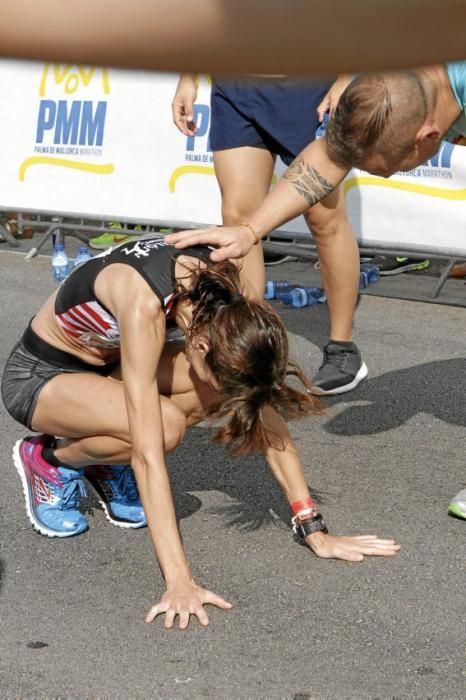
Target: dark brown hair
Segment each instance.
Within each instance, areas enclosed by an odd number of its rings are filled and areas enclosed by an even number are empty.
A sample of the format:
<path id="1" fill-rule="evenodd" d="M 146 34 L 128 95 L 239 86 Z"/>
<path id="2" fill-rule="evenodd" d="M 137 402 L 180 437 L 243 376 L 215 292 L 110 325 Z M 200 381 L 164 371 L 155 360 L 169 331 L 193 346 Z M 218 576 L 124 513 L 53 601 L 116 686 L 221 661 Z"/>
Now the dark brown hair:
<path id="1" fill-rule="evenodd" d="M 277 447 L 277 441 L 264 425 L 261 413 L 265 406 L 270 405 L 286 418 L 323 412 L 319 401 L 309 393 L 311 384 L 299 367 L 288 359 L 289 350 L 286 330 L 280 318 L 268 304 L 249 301 L 241 294 L 238 268 L 230 262 L 222 262 L 193 272 L 192 283 L 189 289 L 179 288 L 179 299 L 193 303 L 193 317 L 187 336 L 187 342 L 204 333 L 210 347 L 204 359 L 219 384 L 218 397 L 208 409 L 209 417 L 226 418 L 214 437 L 217 441 L 230 444 L 235 454 L 246 454 L 270 445 Z M 298 391 L 286 382 L 291 377 L 297 378 L 305 390 Z"/>

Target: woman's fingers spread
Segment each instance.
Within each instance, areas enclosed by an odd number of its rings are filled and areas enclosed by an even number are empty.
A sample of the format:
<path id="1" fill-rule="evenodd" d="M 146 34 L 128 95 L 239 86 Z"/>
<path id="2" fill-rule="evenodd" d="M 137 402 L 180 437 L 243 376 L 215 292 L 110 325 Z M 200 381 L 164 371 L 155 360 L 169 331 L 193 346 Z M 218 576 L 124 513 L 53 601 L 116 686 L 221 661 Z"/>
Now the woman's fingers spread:
<path id="1" fill-rule="evenodd" d="M 146 623 L 150 623 L 160 614 L 166 611 L 167 607 L 160 603 L 159 604 L 152 606 L 146 616 L 145 621 Z"/>
<path id="2" fill-rule="evenodd" d="M 179 614 L 179 628 L 184 630 L 188 627 L 190 616 L 190 612 L 186 610 L 182 610 Z"/>
<path id="3" fill-rule="evenodd" d="M 166 612 L 164 625 L 165 629 L 171 629 L 173 626 L 174 620 L 177 613 L 176 612 L 173 608 L 171 608 Z"/>
<path id="4" fill-rule="evenodd" d="M 209 624 L 209 619 L 207 614 L 205 610 L 202 606 L 199 606 L 199 607 L 194 613 L 197 617 L 201 625 L 206 626 Z"/>
<path id="5" fill-rule="evenodd" d="M 216 606 L 223 609 L 232 609 L 232 604 L 226 601 L 226 600 L 210 591 L 206 591 L 203 602 Z"/>

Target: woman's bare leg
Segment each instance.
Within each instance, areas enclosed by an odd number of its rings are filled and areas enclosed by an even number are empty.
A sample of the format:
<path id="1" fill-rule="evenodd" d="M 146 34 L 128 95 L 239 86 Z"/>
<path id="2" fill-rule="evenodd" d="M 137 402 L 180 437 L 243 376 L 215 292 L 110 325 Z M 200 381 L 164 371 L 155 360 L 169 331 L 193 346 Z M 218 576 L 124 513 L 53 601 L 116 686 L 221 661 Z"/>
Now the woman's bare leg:
<path id="1" fill-rule="evenodd" d="M 78 467 L 98 463 L 120 464 L 131 461 L 131 445 L 124 392 L 122 382 L 111 377 L 103 377 L 89 373 L 59 375 L 46 384 L 39 396 L 32 422 L 34 430 L 48 434 L 62 436 L 55 451 L 56 458 L 68 465 Z M 162 396 L 161 400 L 165 447 L 167 452 L 173 450 L 181 440 L 185 430 L 186 420 L 181 410 L 168 399 Z"/>

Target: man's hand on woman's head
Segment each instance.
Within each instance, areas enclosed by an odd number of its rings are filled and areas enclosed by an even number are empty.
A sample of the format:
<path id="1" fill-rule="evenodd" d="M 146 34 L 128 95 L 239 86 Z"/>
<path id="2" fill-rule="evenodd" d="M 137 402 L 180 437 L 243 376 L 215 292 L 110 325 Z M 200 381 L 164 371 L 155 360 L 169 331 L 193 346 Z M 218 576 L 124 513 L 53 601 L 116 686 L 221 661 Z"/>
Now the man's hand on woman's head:
<path id="1" fill-rule="evenodd" d="M 237 226 L 221 227 L 215 227 L 189 231 L 185 231 L 167 235 L 165 239 L 170 245 L 174 245 L 178 249 L 200 244 L 216 246 L 218 248 L 209 255 L 214 262 L 220 262 L 229 259 L 241 258 L 246 255 L 256 242 L 250 229 L 242 224 Z"/>

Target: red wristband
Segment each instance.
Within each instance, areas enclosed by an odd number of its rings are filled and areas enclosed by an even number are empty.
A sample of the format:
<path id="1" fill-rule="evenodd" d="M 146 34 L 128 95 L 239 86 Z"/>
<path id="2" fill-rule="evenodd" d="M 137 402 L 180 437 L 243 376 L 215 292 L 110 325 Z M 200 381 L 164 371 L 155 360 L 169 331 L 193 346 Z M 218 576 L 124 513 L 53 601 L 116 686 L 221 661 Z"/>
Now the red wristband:
<path id="1" fill-rule="evenodd" d="M 301 511 L 313 507 L 317 507 L 316 503 L 312 497 L 308 497 L 308 498 L 298 501 L 291 503 L 291 509 L 294 514 L 296 514 Z"/>

